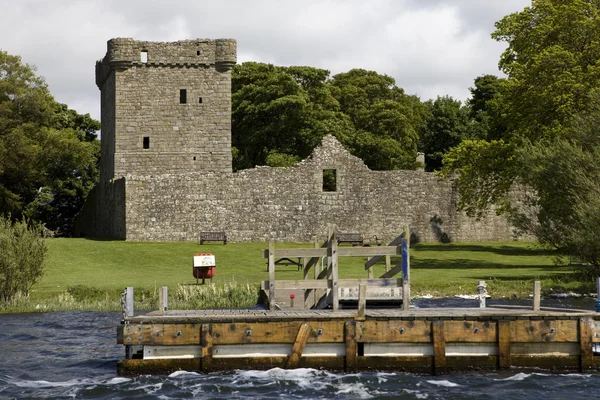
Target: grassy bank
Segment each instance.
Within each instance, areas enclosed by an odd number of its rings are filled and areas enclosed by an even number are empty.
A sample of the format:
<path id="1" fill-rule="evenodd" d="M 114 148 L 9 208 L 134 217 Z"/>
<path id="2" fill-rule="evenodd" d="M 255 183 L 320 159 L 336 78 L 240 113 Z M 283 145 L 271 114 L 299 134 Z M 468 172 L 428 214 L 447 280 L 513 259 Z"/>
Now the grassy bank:
<path id="1" fill-rule="evenodd" d="M 133 286 L 142 308 L 155 306 L 158 287 L 169 286 L 171 308 L 191 304 L 195 307 L 207 302 L 206 298 L 201 302 L 175 294 L 195 284 L 192 274 L 192 256 L 196 253 L 212 253 L 216 255 L 217 265 L 214 283 L 224 299 L 239 296 L 252 303 L 254 295 L 236 293 L 239 287 L 252 294 L 260 281 L 268 278 L 265 261 L 261 256 L 261 250 L 267 247 L 265 243 L 206 244 L 201 246 L 196 243 L 137 243 L 118 241 L 101 241 L 82 239 L 49 239 L 48 243 L 49 251 L 45 276 L 34 286 L 29 298 L 10 310 L 20 311 L 58 309 L 120 309 L 119 293 L 127 286 Z M 543 291 L 571 291 L 585 293 L 594 291 L 594 282 L 580 282 L 574 277 L 573 267 L 555 265 L 556 254 L 552 251 L 540 249 L 531 243 L 500 243 L 418 244 L 411 249 L 411 283 L 413 295 L 453 296 L 459 294 L 474 294 L 478 280 L 485 280 L 492 297 L 518 296 L 525 297 L 531 294 L 532 280 L 541 280 Z M 366 278 L 363 257 L 341 257 L 340 262 L 339 278 Z M 302 273 L 293 266 L 277 266 L 276 279 L 302 279 Z M 282 243 L 275 247 L 305 247 L 310 245 Z M 385 264 L 377 264 L 375 268 L 375 276 L 383 273 Z"/>

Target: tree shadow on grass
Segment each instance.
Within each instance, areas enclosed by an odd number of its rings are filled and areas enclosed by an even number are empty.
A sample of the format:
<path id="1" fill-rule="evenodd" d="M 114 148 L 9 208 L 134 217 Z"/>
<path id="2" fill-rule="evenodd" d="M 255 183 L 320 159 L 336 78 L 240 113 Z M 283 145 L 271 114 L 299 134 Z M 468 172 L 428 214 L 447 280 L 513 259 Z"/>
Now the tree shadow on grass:
<path id="1" fill-rule="evenodd" d="M 520 264 L 512 264 L 498 263 L 480 260 L 462 259 L 457 259 L 443 260 L 427 258 L 423 258 L 419 259 L 411 259 L 411 268 L 426 269 L 478 269 L 482 270 L 491 269 L 502 269 L 506 270 L 511 269 L 533 269 L 551 272 L 569 271 L 573 270 L 567 267 L 558 266 L 551 264 L 532 265 Z M 399 258 L 396 262 L 400 262 Z M 395 261 L 393 258 L 392 263 Z"/>
<path id="2" fill-rule="evenodd" d="M 517 247 L 504 245 L 495 247 L 490 245 L 464 244 L 418 244 L 414 247 L 419 251 L 452 252 L 485 252 L 508 256 L 557 256 L 558 254 L 556 250 L 537 247 Z"/>

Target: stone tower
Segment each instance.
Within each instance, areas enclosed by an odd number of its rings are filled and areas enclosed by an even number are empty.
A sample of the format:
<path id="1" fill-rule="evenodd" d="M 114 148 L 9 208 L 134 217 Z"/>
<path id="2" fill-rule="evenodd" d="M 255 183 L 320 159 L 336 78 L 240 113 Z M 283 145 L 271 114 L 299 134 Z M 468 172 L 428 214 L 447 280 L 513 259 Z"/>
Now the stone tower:
<path id="1" fill-rule="evenodd" d="M 101 169 L 100 185 L 126 175 L 144 175 L 173 174 L 188 172 L 231 172 L 231 69 L 236 62 L 236 41 L 231 39 L 210 40 L 206 39 L 188 40 L 168 43 L 140 41 L 126 38 L 108 40 L 106 57 L 96 63 L 96 83 L 101 91 Z"/>

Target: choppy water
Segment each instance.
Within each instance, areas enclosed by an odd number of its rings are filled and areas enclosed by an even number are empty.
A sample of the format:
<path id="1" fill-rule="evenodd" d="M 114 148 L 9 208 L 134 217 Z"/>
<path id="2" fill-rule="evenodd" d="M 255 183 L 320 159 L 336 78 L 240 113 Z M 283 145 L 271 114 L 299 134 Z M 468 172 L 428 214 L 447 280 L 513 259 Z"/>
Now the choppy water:
<path id="1" fill-rule="evenodd" d="M 131 379 L 116 376 L 116 362 L 124 356 L 123 346 L 115 345 L 115 336 L 120 317 L 119 313 L 77 312 L 59 312 L 61 313 L 0 315 L 0 399 L 18 398 L 97 399 L 169 399 L 192 398 L 217 399 L 312 399 L 316 398 L 339 399 L 495 399 L 591 399 L 600 397 L 600 375 L 531 373 L 516 369 L 500 373 L 455 374 L 436 377 L 397 373 L 374 373 L 340 374 L 310 369 L 255 371 L 236 371 L 204 375 L 190 372 L 180 372 L 165 376 L 142 376 Z M 545 301 L 543 305 L 556 307 L 593 308 L 593 299 Z M 448 306 L 474 306 L 474 302 L 463 300 L 441 300 Z M 416 302 L 419 307 L 440 306 L 440 300 L 421 300 Z"/>

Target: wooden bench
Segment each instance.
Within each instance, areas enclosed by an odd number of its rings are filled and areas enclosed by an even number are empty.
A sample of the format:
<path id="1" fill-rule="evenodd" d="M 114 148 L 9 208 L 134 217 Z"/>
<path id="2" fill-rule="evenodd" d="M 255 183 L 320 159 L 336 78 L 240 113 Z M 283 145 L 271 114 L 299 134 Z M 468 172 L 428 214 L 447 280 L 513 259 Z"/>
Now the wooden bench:
<path id="1" fill-rule="evenodd" d="M 338 243 L 340 244 L 344 243 L 348 243 L 352 245 L 353 246 L 358 246 L 363 245 L 363 239 L 360 233 L 338 233 L 337 238 Z"/>
<path id="2" fill-rule="evenodd" d="M 211 232 L 201 232 L 200 235 L 200 243 L 201 245 L 208 241 L 222 241 L 226 246 L 227 242 L 227 237 L 225 233 L 226 232 L 209 231 Z"/>

